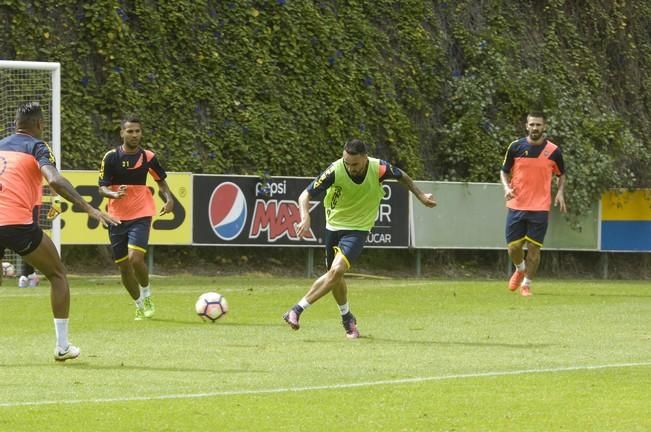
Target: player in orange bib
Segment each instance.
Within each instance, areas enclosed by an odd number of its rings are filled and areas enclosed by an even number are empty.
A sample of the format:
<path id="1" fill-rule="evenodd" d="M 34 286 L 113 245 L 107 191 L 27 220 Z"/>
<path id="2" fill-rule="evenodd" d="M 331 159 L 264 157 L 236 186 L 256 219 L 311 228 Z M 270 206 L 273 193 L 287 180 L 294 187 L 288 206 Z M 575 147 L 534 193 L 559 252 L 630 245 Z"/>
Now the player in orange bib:
<path id="1" fill-rule="evenodd" d="M 34 220 L 33 211 L 34 204 L 41 201 L 43 177 L 47 182 L 52 190 L 105 225 L 112 226 L 119 226 L 119 221 L 92 207 L 57 170 L 54 156 L 49 146 L 41 138 L 44 123 L 42 109 L 38 103 L 28 103 L 19 107 L 16 114 L 16 132 L 0 141 L 0 249 L 8 248 L 20 255 L 28 263 L 40 271 L 51 283 L 50 295 L 56 335 L 55 360 L 62 361 L 79 357 L 80 349 L 68 342 L 68 322 L 70 303 L 69 285 L 65 269 L 55 245 Z"/>
<path id="2" fill-rule="evenodd" d="M 535 275 L 540 262 L 540 252 L 547 229 L 549 212 L 551 205 L 551 186 L 553 174 L 558 177 L 557 190 L 553 205 L 558 206 L 561 212 L 567 212 L 564 198 L 565 172 L 561 149 L 546 138 L 545 134 L 546 126 L 544 114 L 540 112 L 530 112 L 527 117 L 527 137 L 512 142 L 508 148 L 500 174 L 508 210 L 506 225 L 506 238 L 509 255 L 515 266 L 515 270 L 509 281 L 508 287 L 512 291 L 520 290 L 522 296 L 531 296 L 531 282 Z M 527 253 L 525 261 L 524 248 L 527 244 Z"/>
<path id="3" fill-rule="evenodd" d="M 173 196 L 165 180 L 167 174 L 152 151 L 141 148 L 142 132 L 141 121 L 135 117 L 128 117 L 121 121 L 120 135 L 122 139 L 122 144 L 104 155 L 100 168 L 99 183 L 100 195 L 109 198 L 108 210 L 110 215 L 120 219 L 123 223 L 116 227 L 108 227 L 114 260 L 119 266 L 122 282 L 136 304 L 136 320 L 153 317 L 155 309 L 151 296 L 148 267 L 144 259 L 148 246 L 152 217 L 157 214 L 152 194 L 146 184 L 147 176 L 151 175 L 157 183 L 160 191 L 166 200 L 158 215 L 162 215 L 172 212 L 174 205 Z"/>

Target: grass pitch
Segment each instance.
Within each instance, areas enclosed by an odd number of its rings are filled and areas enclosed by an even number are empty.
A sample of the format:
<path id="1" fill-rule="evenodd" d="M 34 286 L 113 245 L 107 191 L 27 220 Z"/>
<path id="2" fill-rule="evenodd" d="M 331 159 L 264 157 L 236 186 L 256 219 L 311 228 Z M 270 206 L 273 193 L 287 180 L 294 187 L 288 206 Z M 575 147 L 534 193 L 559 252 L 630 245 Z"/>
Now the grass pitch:
<path id="1" fill-rule="evenodd" d="M 174 431 L 197 430 L 268 431 L 329 431 L 341 429 L 352 431 L 651 431 L 651 293 L 647 282 L 536 281 L 532 299 L 507 292 L 505 281 L 393 280 L 348 280 L 349 296 L 363 339 L 346 340 L 333 298 L 325 297 L 301 316 L 301 331 L 291 331 L 280 317 L 308 288 L 312 280 L 262 277 L 203 278 L 186 275 L 151 280 L 157 311 L 154 319 L 135 323 L 132 303 L 117 278 L 72 278 L 71 341 L 82 349 L 81 358 L 58 365 L 52 358 L 54 335 L 47 288 L 17 289 L 8 279 L 0 292 L 0 424 L 0 431 Z M 227 297 L 232 311 L 216 324 L 202 323 L 192 309 L 197 296 L 205 291 L 218 291 Z"/>

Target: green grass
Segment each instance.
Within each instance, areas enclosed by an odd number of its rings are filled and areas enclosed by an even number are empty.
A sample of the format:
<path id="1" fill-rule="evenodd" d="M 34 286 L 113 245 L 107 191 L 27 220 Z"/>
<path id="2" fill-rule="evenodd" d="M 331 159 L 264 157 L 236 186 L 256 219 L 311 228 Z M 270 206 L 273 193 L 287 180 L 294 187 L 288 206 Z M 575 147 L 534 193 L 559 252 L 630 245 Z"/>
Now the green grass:
<path id="1" fill-rule="evenodd" d="M 116 278 L 72 278 L 71 341 L 83 349 L 80 359 L 59 364 L 52 360 L 54 338 L 47 288 L 17 289 L 5 284 L 0 290 L 0 418 L 0 430 L 97 431 L 269 430 L 329 431 L 343 429 L 350 431 L 646 431 L 651 429 L 651 293 L 647 282 L 537 281 L 532 299 L 508 293 L 504 281 L 400 280 L 349 280 L 350 301 L 364 338 L 346 341 L 334 301 L 327 296 L 301 316 L 302 330 L 293 333 L 280 318 L 283 312 L 304 294 L 311 280 L 262 277 L 202 278 L 187 276 L 152 280 L 158 314 L 151 321 L 133 322 L 134 306 Z M 232 311 L 217 324 L 201 323 L 192 308 L 198 294 L 214 290 L 227 296 Z"/>

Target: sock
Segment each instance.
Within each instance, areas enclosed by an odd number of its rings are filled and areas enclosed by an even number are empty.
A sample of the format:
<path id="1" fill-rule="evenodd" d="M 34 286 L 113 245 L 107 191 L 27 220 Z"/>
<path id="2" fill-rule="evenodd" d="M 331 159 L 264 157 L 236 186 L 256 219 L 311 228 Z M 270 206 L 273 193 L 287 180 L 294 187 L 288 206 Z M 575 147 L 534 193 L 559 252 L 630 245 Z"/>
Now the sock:
<path id="1" fill-rule="evenodd" d="M 525 286 L 530 286 L 531 280 L 531 279 L 525 276 L 525 278 L 523 280 L 522 285 Z"/>
<path id="2" fill-rule="evenodd" d="M 143 304 L 144 298 L 144 297 L 141 292 L 141 294 L 138 299 L 135 300 L 136 307 L 140 309 L 144 308 L 144 302 Z"/>
<path id="3" fill-rule="evenodd" d="M 68 319 L 60 319 L 54 318 L 55 331 L 57 342 L 57 347 L 64 350 L 69 346 L 68 337 Z"/>
<path id="4" fill-rule="evenodd" d="M 307 301 L 306 297 L 304 297 L 294 306 L 294 310 L 299 314 L 303 312 L 306 309 L 312 305 Z"/>
<path id="5" fill-rule="evenodd" d="M 346 314 L 342 314 L 341 316 L 342 318 L 342 322 L 344 322 L 344 323 L 352 319 L 353 317 L 352 312 L 351 314 L 350 309 Z"/>
<path id="6" fill-rule="evenodd" d="M 340 313 L 342 316 L 347 315 L 350 311 L 350 307 L 348 302 L 347 302 L 343 305 L 338 305 L 340 312 Z"/>
<path id="7" fill-rule="evenodd" d="M 516 268 L 516 270 L 520 272 L 524 272 L 526 267 L 525 265 L 525 261 L 524 260 L 519 264 L 514 264 Z"/>
<path id="8" fill-rule="evenodd" d="M 151 293 L 150 285 L 148 283 L 148 285 L 144 287 L 140 287 L 140 291 L 142 299 L 143 298 L 150 297 Z"/>

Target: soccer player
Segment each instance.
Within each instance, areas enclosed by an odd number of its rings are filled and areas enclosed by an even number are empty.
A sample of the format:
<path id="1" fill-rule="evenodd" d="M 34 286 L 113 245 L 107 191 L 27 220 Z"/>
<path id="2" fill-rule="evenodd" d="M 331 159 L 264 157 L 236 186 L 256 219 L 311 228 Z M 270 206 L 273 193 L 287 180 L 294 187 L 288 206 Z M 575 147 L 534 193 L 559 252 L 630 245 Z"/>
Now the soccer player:
<path id="1" fill-rule="evenodd" d="M 547 229 L 549 212 L 551 205 L 551 186 L 553 174 L 557 176 L 557 191 L 553 205 L 558 206 L 561 212 L 567 212 L 564 198 L 565 170 L 561 149 L 549 140 L 545 134 L 546 126 L 544 113 L 539 112 L 528 113 L 526 126 L 527 136 L 510 143 L 500 173 L 508 210 L 506 222 L 506 238 L 509 255 L 515 266 L 515 270 L 509 281 L 508 288 L 515 292 L 519 287 L 521 296 L 531 296 L 531 283 L 536 274 L 540 261 L 540 252 Z M 527 247 L 526 261 L 523 249 L 526 243 Z"/>
<path id="2" fill-rule="evenodd" d="M 172 212 L 174 204 L 173 196 L 165 180 L 167 174 L 152 151 L 143 149 L 140 145 L 143 134 L 141 120 L 133 116 L 122 119 L 120 133 L 122 144 L 106 153 L 101 163 L 99 178 L 99 191 L 102 196 L 109 198 L 108 211 L 110 215 L 121 220 L 123 224 L 109 227 L 109 235 L 114 259 L 120 270 L 122 283 L 136 304 L 135 320 L 153 317 L 155 307 L 151 297 L 148 266 L 145 261 L 145 255 L 147 251 L 152 218 L 156 213 L 155 203 L 152 194 L 146 185 L 147 175 L 151 175 L 157 183 L 160 191 L 165 196 L 165 203 L 158 214 L 162 215 Z"/>
<path id="3" fill-rule="evenodd" d="M 310 200 L 325 191 L 324 205 L 326 218 L 326 230 L 325 239 L 327 272 L 317 279 L 303 298 L 283 315 L 283 319 L 294 331 L 300 329 L 299 318 L 304 311 L 327 293 L 331 292 L 338 306 L 347 337 L 352 339 L 360 337 L 355 316 L 351 312 L 347 296 L 347 286 L 344 279 L 344 275 L 361 253 L 369 232 L 373 228 L 380 203 L 384 196 L 382 181 L 389 179 L 396 179 L 405 186 L 427 207 L 437 206 L 432 194 L 423 193 L 405 172 L 383 160 L 368 157 L 365 143 L 357 139 L 352 139 L 345 144 L 342 157 L 334 162 L 301 193 L 299 200 L 301 220 L 297 227 L 299 237 L 308 234 L 310 230 Z"/>
<path id="4" fill-rule="evenodd" d="M 51 283 L 50 295 L 56 335 L 55 360 L 60 361 L 77 358 L 80 353 L 79 348 L 69 343 L 68 336 L 68 323 L 70 303 L 69 285 L 65 268 L 54 244 L 33 219 L 33 204 L 41 200 L 43 177 L 48 183 L 50 188 L 103 224 L 111 226 L 119 225 L 119 221 L 90 206 L 74 188 L 69 181 L 62 176 L 55 166 L 55 159 L 49 146 L 41 139 L 44 124 L 42 110 L 39 104 L 32 102 L 20 106 L 17 110 L 15 121 L 16 133 L 0 140 L 0 248 L 7 248 L 14 251 L 30 264 L 37 268 Z"/>

